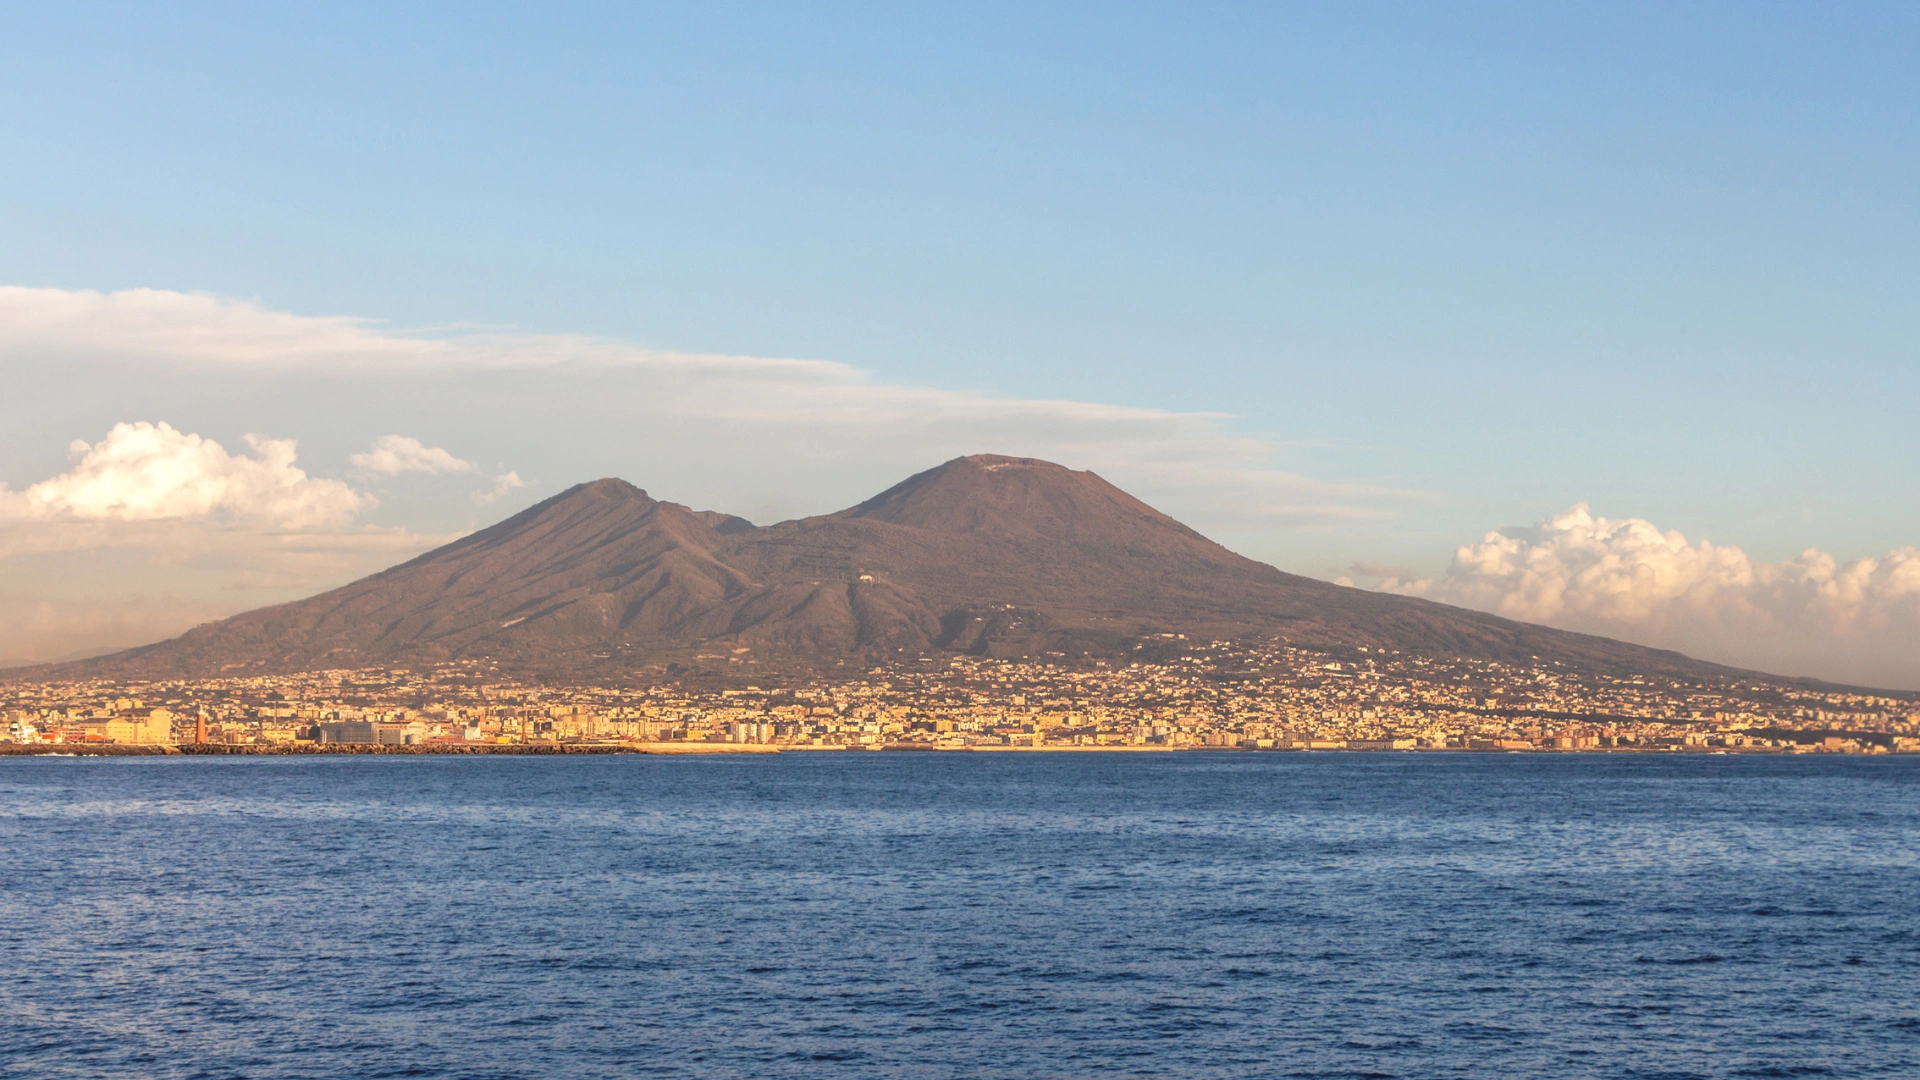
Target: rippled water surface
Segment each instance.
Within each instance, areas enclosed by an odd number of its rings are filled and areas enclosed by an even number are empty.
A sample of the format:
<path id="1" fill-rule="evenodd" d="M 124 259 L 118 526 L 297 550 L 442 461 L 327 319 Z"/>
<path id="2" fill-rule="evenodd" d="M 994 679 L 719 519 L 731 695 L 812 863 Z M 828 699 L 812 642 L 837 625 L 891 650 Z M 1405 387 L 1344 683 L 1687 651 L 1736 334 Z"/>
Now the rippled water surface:
<path id="1" fill-rule="evenodd" d="M 0 759 L 0 1075 L 29 1077 L 1174 1076 L 1920 1077 L 1920 759 L 1388 754 L 787 754 L 776 757 Z"/>

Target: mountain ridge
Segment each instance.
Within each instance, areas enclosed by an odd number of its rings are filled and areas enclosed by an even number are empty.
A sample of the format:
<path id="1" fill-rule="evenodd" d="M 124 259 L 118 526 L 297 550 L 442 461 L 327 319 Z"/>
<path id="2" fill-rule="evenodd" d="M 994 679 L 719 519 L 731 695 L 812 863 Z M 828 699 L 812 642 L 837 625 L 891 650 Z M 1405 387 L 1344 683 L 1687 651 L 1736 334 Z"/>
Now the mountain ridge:
<path id="1" fill-rule="evenodd" d="M 207 623 L 169 641 L 36 672 L 157 678 L 427 663 L 482 658 L 533 671 L 639 670 L 737 651 L 772 666 L 827 667 L 854 659 L 937 652 L 998 656 L 1123 656 L 1140 639 L 1172 633 L 1211 638 L 1278 638 L 1306 647 L 1368 646 L 1445 657 L 1560 662 L 1598 671 L 1708 675 L 1747 674 L 1663 650 L 1542 627 L 1412 598 L 1367 592 L 1292 574 L 1234 553 L 1095 475 L 1037 459 L 982 454 L 948 460 L 839 512 L 759 526 L 736 516 L 663 502 L 617 477 L 583 483 L 441 548 L 316 596 Z"/>

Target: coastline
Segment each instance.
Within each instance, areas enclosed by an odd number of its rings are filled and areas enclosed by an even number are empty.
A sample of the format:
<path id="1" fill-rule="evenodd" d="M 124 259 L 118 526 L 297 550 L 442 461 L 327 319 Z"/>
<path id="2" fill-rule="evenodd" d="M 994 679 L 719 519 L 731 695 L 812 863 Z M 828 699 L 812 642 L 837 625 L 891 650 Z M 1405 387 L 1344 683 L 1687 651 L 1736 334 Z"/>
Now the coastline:
<path id="1" fill-rule="evenodd" d="M 780 752 L 778 747 L 747 744 L 437 744 L 396 745 L 336 743 L 303 746 L 210 744 L 89 744 L 41 743 L 37 744 L 0 744 L 0 757 L 47 756 L 151 757 L 196 756 L 451 756 L 501 755 L 512 756 L 564 756 L 626 754 L 763 754 Z"/>
<path id="2" fill-rule="evenodd" d="M 623 754 L 669 756 L 731 754 L 769 755 L 790 752 L 1032 753 L 1151 754 L 1206 752 L 1244 754 L 1303 753 L 1370 754 L 1392 753 L 1437 754 L 1587 754 L 1794 755 L 1792 750 L 1768 747 L 1723 747 L 1489 748 L 1246 748 L 1191 746 L 1138 745 L 977 746 L 937 747 L 923 744 L 803 745 L 662 742 L 658 743 L 434 744 L 396 745 L 336 743 L 314 745 L 138 744 L 0 743 L 0 758 L 42 756 L 132 757 L 321 756 L 598 756 Z"/>

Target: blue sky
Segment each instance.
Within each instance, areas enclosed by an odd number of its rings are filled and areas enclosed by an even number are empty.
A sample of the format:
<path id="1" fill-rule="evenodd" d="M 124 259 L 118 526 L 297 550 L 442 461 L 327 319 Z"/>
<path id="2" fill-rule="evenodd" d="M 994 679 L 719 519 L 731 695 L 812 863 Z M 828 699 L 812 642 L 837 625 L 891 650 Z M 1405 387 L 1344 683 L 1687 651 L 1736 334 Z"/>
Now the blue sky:
<path id="1" fill-rule="evenodd" d="M 272 312 L 367 319 L 396 333 L 582 335 L 669 352 L 817 360 L 850 366 L 872 385 L 1230 415 L 1214 433 L 1259 439 L 1266 467 L 1356 494 L 1365 514 L 1252 523 L 1176 484 L 1142 492 L 1252 555 L 1329 578 L 1358 561 L 1440 576 L 1458 545 L 1589 502 L 1597 515 L 1643 519 L 1777 563 L 1816 547 L 1846 561 L 1920 544 L 1920 363 L 1920 64 L 1920 10 L 1906 5 L 880 5 L 466 6 L 21 5 L 0 18 L 0 284 L 62 290 L 156 289 L 240 299 Z M 251 430 L 299 440 L 305 469 L 344 477 L 348 452 L 395 431 L 528 478 L 500 511 L 608 471 L 692 502 L 777 516 L 834 509 L 917 459 L 910 448 L 817 450 L 815 475 L 751 483 L 668 452 L 564 430 L 528 438 L 516 415 L 567 416 L 572 392 L 457 378 L 421 396 L 227 375 L 185 394 L 163 366 L 141 381 L 19 352 L 0 371 L 14 398 L 2 480 L 21 490 L 66 468 L 72 439 L 97 440 L 118 421 L 165 420 L 233 447 Z M 366 520 L 424 531 L 469 528 L 478 512 L 458 494 L 388 493 Z M 1127 477 L 1130 464 L 1093 453 L 1070 463 Z"/>

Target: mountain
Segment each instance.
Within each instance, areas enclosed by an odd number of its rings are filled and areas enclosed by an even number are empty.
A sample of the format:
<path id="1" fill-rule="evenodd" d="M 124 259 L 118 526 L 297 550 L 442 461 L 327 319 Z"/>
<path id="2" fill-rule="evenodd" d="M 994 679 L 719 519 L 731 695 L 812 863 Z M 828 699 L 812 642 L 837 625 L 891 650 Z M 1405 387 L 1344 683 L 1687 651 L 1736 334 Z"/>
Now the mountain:
<path id="1" fill-rule="evenodd" d="M 841 512 L 757 528 L 742 518 L 662 502 L 620 479 L 578 485 L 511 518 L 393 568 L 314 597 L 201 626 L 176 639 L 64 667 L 92 674 L 140 677 L 202 677 L 228 672 L 401 665 L 480 657 L 544 673 L 616 669 L 744 654 L 770 665 L 824 666 L 851 658 L 947 651 L 991 655 L 1120 655 L 1144 636 L 1281 637 L 1297 645 L 1382 647 L 1443 657 L 1560 661 L 1595 670 L 1707 675 L 1730 671 L 1671 653 L 1541 627 L 1421 600 L 1368 592 L 1292 575 L 1233 553 L 1097 477 L 1036 459 L 981 455 L 948 461 Z"/>

